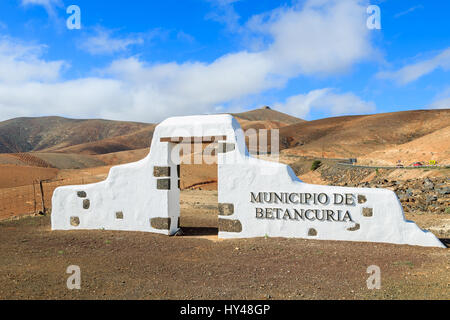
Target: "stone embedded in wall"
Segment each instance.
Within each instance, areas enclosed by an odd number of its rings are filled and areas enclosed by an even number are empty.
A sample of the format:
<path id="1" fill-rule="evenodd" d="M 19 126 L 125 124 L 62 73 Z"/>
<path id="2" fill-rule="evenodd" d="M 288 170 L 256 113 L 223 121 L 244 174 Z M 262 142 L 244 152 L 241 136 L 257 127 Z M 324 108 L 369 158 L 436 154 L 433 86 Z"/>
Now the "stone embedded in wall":
<path id="1" fill-rule="evenodd" d="M 356 231 L 360 229 L 360 225 L 361 224 L 357 223 L 352 227 L 347 229 L 349 231 Z"/>
<path id="2" fill-rule="evenodd" d="M 371 208 L 363 208 L 363 209 L 362 213 L 364 217 L 372 217 L 373 215 L 373 209 Z"/>
<path id="3" fill-rule="evenodd" d="M 162 230 L 170 230 L 171 218 L 151 218 L 150 221 L 151 227 L 155 229 Z"/>
<path id="4" fill-rule="evenodd" d="M 70 217 L 70 224 L 73 226 L 79 226 L 80 222 L 80 221 L 79 217 Z"/>
<path id="5" fill-rule="evenodd" d="M 238 233 L 242 232 L 242 225 L 240 221 L 238 220 L 223 219 L 219 218 L 218 224 L 219 228 L 219 232 L 231 232 Z"/>
<path id="6" fill-rule="evenodd" d="M 90 201 L 89 199 L 85 199 L 84 201 L 83 199 L 83 209 L 87 209 L 86 210 L 90 208 Z"/>
<path id="7" fill-rule="evenodd" d="M 77 194 L 78 197 L 81 198 L 86 198 L 87 196 L 86 192 L 82 191 L 78 191 Z"/>
<path id="8" fill-rule="evenodd" d="M 153 173 L 155 177 L 170 177 L 171 173 L 170 167 L 159 166 L 155 166 L 154 169 L 154 173 Z"/>
<path id="9" fill-rule="evenodd" d="M 121 212 L 116 212 L 116 219 L 123 219 L 124 215 L 123 217 L 123 212 L 119 211 Z"/>
<path id="10" fill-rule="evenodd" d="M 158 179 L 157 182 L 157 189 L 160 190 L 170 190 L 170 179 Z"/>
<path id="11" fill-rule="evenodd" d="M 218 207 L 219 211 L 219 215 L 224 216 L 230 216 L 234 214 L 234 204 L 228 203 L 219 203 Z"/>
<path id="12" fill-rule="evenodd" d="M 234 143 L 230 143 L 222 142 L 220 143 L 219 144 L 219 153 L 225 153 L 230 152 L 235 150 L 235 145 Z"/>
<path id="13" fill-rule="evenodd" d="M 361 204 L 365 203 L 367 200 L 366 196 L 364 195 L 358 195 L 358 203 Z"/>
<path id="14" fill-rule="evenodd" d="M 308 236 L 317 236 L 317 230 L 313 228 L 310 228 L 308 232 Z"/>

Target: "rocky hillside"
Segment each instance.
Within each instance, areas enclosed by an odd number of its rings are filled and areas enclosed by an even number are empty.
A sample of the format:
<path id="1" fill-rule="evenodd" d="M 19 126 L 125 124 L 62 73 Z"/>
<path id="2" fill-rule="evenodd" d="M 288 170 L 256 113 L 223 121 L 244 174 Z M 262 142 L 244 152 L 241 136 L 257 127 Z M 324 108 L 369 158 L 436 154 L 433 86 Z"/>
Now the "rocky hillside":
<path id="1" fill-rule="evenodd" d="M 386 188 L 395 192 L 402 204 L 405 213 L 413 213 L 417 214 L 426 213 L 450 214 L 450 169 L 437 169 L 433 170 L 421 169 L 413 169 L 406 173 L 404 169 L 374 169 L 351 167 L 345 167 L 329 163 L 323 165 L 317 170 L 323 180 L 332 185 L 371 188 Z"/>

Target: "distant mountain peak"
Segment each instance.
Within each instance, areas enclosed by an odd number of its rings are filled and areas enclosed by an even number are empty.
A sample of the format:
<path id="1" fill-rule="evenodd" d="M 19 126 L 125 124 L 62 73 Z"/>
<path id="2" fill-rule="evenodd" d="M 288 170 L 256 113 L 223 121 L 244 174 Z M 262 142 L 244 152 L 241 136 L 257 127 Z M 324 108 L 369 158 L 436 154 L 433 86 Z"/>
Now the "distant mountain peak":
<path id="1" fill-rule="evenodd" d="M 244 112 L 231 114 L 234 116 L 244 120 L 253 121 L 276 121 L 287 124 L 293 124 L 301 122 L 305 122 L 305 120 L 275 110 L 268 106 L 262 106 L 264 107 Z"/>

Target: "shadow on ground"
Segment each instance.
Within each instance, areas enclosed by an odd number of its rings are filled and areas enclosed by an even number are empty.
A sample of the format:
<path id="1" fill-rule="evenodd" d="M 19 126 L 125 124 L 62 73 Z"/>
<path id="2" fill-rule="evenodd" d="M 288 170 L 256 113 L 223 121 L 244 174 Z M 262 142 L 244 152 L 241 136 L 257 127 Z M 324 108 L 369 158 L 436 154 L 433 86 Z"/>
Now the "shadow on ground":
<path id="1" fill-rule="evenodd" d="M 450 248 L 450 238 L 442 238 L 440 239 L 439 240 L 448 248 Z"/>
<path id="2" fill-rule="evenodd" d="M 218 228 L 210 227 L 183 227 L 181 228 L 183 236 L 209 236 L 218 235 Z"/>

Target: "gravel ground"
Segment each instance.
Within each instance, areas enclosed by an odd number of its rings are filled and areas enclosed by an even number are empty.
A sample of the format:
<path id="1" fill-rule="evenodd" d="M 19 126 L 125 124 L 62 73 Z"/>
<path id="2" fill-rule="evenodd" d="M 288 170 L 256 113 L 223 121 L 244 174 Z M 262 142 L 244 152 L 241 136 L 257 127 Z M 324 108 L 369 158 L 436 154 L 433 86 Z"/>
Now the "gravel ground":
<path id="1" fill-rule="evenodd" d="M 30 217 L 0 223 L 0 299 L 450 299 L 450 253 L 448 249 L 427 248 L 384 244 L 306 240 L 298 239 L 263 238 L 242 240 L 212 241 L 195 237 L 195 230 L 203 230 L 212 235 L 216 229 L 212 225 L 211 214 L 205 214 L 206 220 L 199 213 L 197 228 L 185 226 L 195 222 L 190 215 L 182 215 L 181 223 L 187 232 L 187 236 L 173 237 L 137 232 L 87 231 L 50 231 L 50 217 Z M 68 275 L 65 271 L 69 265 L 78 265 L 81 269 L 81 290 L 68 290 L 66 286 Z M 368 290 L 366 284 L 368 276 L 366 270 L 369 265 L 378 265 L 381 270 L 381 290 Z"/>

